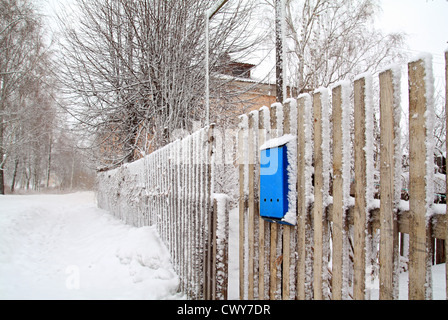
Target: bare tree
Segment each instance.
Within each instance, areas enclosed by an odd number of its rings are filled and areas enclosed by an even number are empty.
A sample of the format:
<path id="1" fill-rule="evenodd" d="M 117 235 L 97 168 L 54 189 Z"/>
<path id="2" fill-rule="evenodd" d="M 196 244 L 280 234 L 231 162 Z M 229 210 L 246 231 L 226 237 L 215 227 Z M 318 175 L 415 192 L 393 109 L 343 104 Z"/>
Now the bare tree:
<path id="1" fill-rule="evenodd" d="M 68 25 L 66 16 L 61 18 L 65 36 L 62 44 L 65 49 L 63 54 L 64 80 L 73 106 L 68 110 L 90 134 L 93 150 L 100 150 L 99 158 L 108 166 L 131 161 L 166 143 L 174 129 L 191 129 L 193 121 L 201 121 L 204 117 L 204 74 L 204 14 L 210 4 L 207 0 L 187 0 L 173 1 L 151 0 L 135 1 L 113 0 L 76 0 L 80 13 L 73 26 Z M 255 41 L 249 20 L 255 1 L 233 0 L 214 19 L 210 26 L 211 34 L 210 50 L 212 75 L 217 73 L 222 56 L 226 54 L 234 56 L 244 54 Z M 211 99 L 216 98 L 216 90 L 222 89 L 219 77 L 213 77 Z"/>
<path id="2" fill-rule="evenodd" d="M 286 46 L 288 77 L 288 83 L 297 88 L 299 92 L 305 91 L 323 86 L 327 87 L 336 82 L 364 72 L 375 72 L 386 65 L 395 62 L 402 61 L 404 57 L 400 51 L 404 42 L 404 34 L 384 34 L 374 27 L 374 20 L 380 10 L 379 0 L 286 0 L 286 23 L 287 35 L 285 40 Z M 274 0 L 266 0 L 267 3 L 274 7 Z"/>
<path id="3" fill-rule="evenodd" d="M 7 161 L 12 157 L 14 165 L 14 180 L 20 159 L 18 155 L 26 143 L 35 142 L 41 135 L 45 123 L 50 123 L 50 115 L 45 115 L 48 110 L 43 103 L 43 87 L 48 61 L 48 48 L 43 42 L 42 22 L 31 2 L 27 0 L 0 0 L 0 7 L 0 194 L 4 194 L 5 172 Z"/>

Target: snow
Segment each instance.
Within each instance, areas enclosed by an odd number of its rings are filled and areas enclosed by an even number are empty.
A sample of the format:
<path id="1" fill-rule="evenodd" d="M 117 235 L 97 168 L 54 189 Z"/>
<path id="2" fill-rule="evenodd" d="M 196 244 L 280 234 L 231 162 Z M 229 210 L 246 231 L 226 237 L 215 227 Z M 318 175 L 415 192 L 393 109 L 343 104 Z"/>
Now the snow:
<path id="1" fill-rule="evenodd" d="M 434 104 L 434 81 L 432 65 L 432 57 L 429 53 L 422 56 L 425 66 L 425 75 L 426 97 L 427 109 L 425 113 L 426 123 L 426 174 L 425 178 L 426 186 L 426 202 L 427 214 L 431 215 L 431 207 L 433 203 L 434 191 L 434 151 L 435 147 L 434 132 L 435 121 Z"/>
<path id="2" fill-rule="evenodd" d="M 259 112 L 262 113 L 263 113 L 263 121 L 264 119 L 263 125 L 263 129 L 264 127 L 266 131 L 270 126 L 270 111 L 268 107 L 266 106 L 264 106 L 260 108 Z"/>
<path id="3" fill-rule="evenodd" d="M 330 146 L 330 127 L 329 114 L 330 110 L 329 89 L 321 87 L 314 91 L 321 94 L 321 111 L 322 117 L 321 121 L 322 131 L 322 146 L 321 144 L 323 165 L 322 169 L 323 175 L 323 184 L 322 188 L 323 198 L 323 206 L 326 207 L 330 204 L 329 192 L 330 184 L 330 176 L 332 173 L 331 161 Z"/>
<path id="4" fill-rule="evenodd" d="M 374 144 L 373 127 L 374 123 L 373 112 L 373 79 L 371 73 L 364 73 L 357 76 L 355 80 L 363 78 L 365 79 L 365 145 L 366 169 L 366 197 L 367 205 L 366 209 L 367 211 L 374 207 L 373 201 L 374 199 L 374 155 L 373 156 L 374 148 Z"/>
<path id="5" fill-rule="evenodd" d="M 394 65 L 389 68 L 392 70 L 393 83 L 394 91 L 394 116 L 395 126 L 394 157 L 395 164 L 394 175 L 395 190 L 394 199 L 394 207 L 397 207 L 399 203 L 401 198 L 402 182 L 401 175 L 402 177 L 402 160 L 403 154 L 402 149 L 400 124 L 401 120 L 401 67 L 398 65 Z"/>
<path id="6" fill-rule="evenodd" d="M 290 106 L 290 133 L 293 135 L 297 135 L 297 100 L 293 98 L 289 98 L 284 101 L 285 105 L 287 102 Z"/>
<path id="7" fill-rule="evenodd" d="M 271 108 L 276 108 L 277 131 L 272 134 L 275 134 L 273 135 L 278 137 L 283 135 L 284 114 L 283 109 L 283 105 L 280 103 L 275 103 L 271 105 Z"/>
<path id="8" fill-rule="evenodd" d="M 339 83 L 341 86 L 342 114 L 342 131 L 343 141 L 351 141 L 351 124 L 350 117 L 351 113 L 350 110 L 352 109 L 350 97 L 351 93 L 351 85 L 349 81 L 342 81 Z M 350 171 L 351 167 L 352 152 L 352 148 L 350 143 L 343 143 L 342 148 L 343 155 L 342 160 L 343 191 L 343 197 L 344 209 L 348 208 L 349 204 L 350 192 L 351 175 Z M 344 214 L 345 216 L 345 209 Z"/>
<path id="9" fill-rule="evenodd" d="M 287 155 L 288 165 L 287 169 L 288 185 L 288 196 L 287 194 L 288 202 L 288 210 L 283 219 L 281 220 L 292 225 L 297 225 L 297 141 L 298 140 L 294 139 L 286 144 L 287 150 Z"/>
<path id="10" fill-rule="evenodd" d="M 312 181 L 312 176 L 314 168 L 312 164 L 314 142 L 312 138 L 313 134 L 313 127 L 312 118 L 313 120 L 312 111 L 312 100 L 310 94 L 302 94 L 297 98 L 304 99 L 304 110 L 303 110 L 305 137 L 305 197 L 307 206 L 314 201 L 314 195 Z"/>
<path id="11" fill-rule="evenodd" d="M 185 299 L 182 294 L 177 293 L 179 279 L 173 270 L 168 251 L 161 241 L 155 227 L 131 227 L 116 219 L 109 213 L 96 207 L 94 192 L 81 192 L 67 195 L 46 195 L 4 196 L 0 197 L 0 299 L 54 299 L 58 300 L 127 299 Z"/>
<path id="12" fill-rule="evenodd" d="M 287 134 L 280 137 L 271 139 L 267 141 L 262 145 L 260 146 L 260 150 L 264 150 L 273 148 L 281 146 L 291 142 L 296 139 L 296 136 L 289 134 Z"/>

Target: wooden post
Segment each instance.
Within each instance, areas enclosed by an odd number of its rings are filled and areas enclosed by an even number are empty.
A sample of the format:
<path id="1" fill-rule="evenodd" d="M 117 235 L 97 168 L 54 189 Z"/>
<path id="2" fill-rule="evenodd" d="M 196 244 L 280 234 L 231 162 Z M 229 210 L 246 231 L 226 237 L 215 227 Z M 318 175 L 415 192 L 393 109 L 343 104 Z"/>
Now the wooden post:
<path id="1" fill-rule="evenodd" d="M 258 278 L 259 284 L 259 299 L 261 300 L 265 299 L 265 267 L 266 261 L 269 261 L 270 243 L 269 238 L 269 223 L 267 222 L 259 216 L 259 274 Z M 262 107 L 259 112 L 259 144 L 260 146 L 265 143 L 268 138 L 269 140 L 270 122 L 270 113 L 268 107 Z"/>
<path id="2" fill-rule="evenodd" d="M 228 294 L 228 246 L 229 228 L 228 199 L 226 195 L 219 195 L 220 199 L 214 198 L 213 206 L 217 222 L 215 231 L 221 230 L 215 233 L 214 237 L 216 245 L 214 269 L 216 269 L 216 287 L 214 291 L 214 300 L 227 300 Z"/>
<path id="3" fill-rule="evenodd" d="M 446 273 L 446 298 L 448 301 L 448 207 L 447 205 L 446 220 L 446 227 L 445 248 L 445 253 Z M 445 84 L 446 88 L 445 103 L 445 111 L 447 116 L 448 114 L 448 51 L 446 51 L 445 54 Z M 448 128 L 448 115 L 446 118 L 446 128 Z M 446 139 L 446 150 L 448 150 L 448 139 Z M 448 179 L 446 179 L 446 190 L 448 190 Z"/>
<path id="4" fill-rule="evenodd" d="M 214 146 L 214 131 L 215 125 L 213 124 L 208 127 L 208 151 L 206 168 L 205 182 L 206 186 L 204 195 L 206 203 L 207 227 L 207 239 L 205 255 L 206 259 L 205 264 L 205 290 L 204 299 L 209 300 L 213 298 L 213 289 L 215 285 L 216 278 L 214 276 L 213 264 L 214 258 L 213 252 L 214 248 L 213 244 L 216 224 L 216 217 L 213 209 L 212 196 L 212 184 L 211 186 L 212 168 L 213 164 L 212 162 Z"/>
<path id="5" fill-rule="evenodd" d="M 245 182 L 245 178 L 244 174 L 246 162 L 246 159 L 244 147 L 245 143 L 244 143 L 247 138 L 245 136 L 248 130 L 247 125 L 248 120 L 246 115 L 240 116 L 240 128 L 238 134 L 238 154 L 239 176 L 239 296 L 240 300 L 244 300 L 245 278 L 245 261 L 244 234 L 246 206 L 246 196 L 244 188 Z"/>
<path id="6" fill-rule="evenodd" d="M 427 134 L 426 124 L 427 100 L 426 96 L 427 92 L 425 81 L 426 72 L 425 68 L 425 64 L 423 60 L 418 60 L 409 64 L 409 125 L 410 165 L 409 181 L 410 197 L 410 233 L 409 256 L 409 300 L 424 300 L 426 297 L 426 290 L 425 286 L 426 282 L 427 230 L 426 216 L 427 210 L 427 190 L 425 180 L 427 176 L 426 160 L 427 154 L 427 147 L 426 140 Z"/>
<path id="7" fill-rule="evenodd" d="M 282 278 L 282 300 L 290 300 L 290 276 L 291 254 L 291 233 L 294 227 L 286 225 L 283 226 L 283 255 Z M 283 106 L 284 119 L 283 130 L 283 134 L 291 134 L 291 109 L 292 107 L 290 102 L 285 102 Z M 293 121 L 297 121 L 294 118 Z"/>
<path id="8" fill-rule="evenodd" d="M 323 186 L 324 182 L 323 173 L 323 156 L 322 144 L 323 140 L 322 131 L 322 106 L 321 97 L 322 93 L 318 92 L 313 95 L 314 125 L 314 202 L 313 215 L 314 219 L 313 223 L 314 229 L 314 259 L 313 263 L 314 273 L 314 300 L 323 300 L 322 288 L 323 289 L 322 281 L 323 259 L 323 216 L 324 212 L 323 203 Z"/>
<path id="9" fill-rule="evenodd" d="M 290 286 L 289 281 L 290 277 L 289 273 L 290 261 L 290 227 L 285 225 L 283 228 L 283 235 L 282 246 L 283 244 L 282 250 L 283 254 L 282 277 L 282 300 L 289 300 L 289 292 Z M 289 104 L 284 104 L 283 107 L 284 118 L 283 127 L 283 134 L 290 134 L 290 111 Z"/>
<path id="10" fill-rule="evenodd" d="M 354 281 L 353 296 L 355 300 L 361 300 L 365 299 L 365 279 L 366 257 L 366 210 L 367 206 L 366 191 L 367 182 L 366 167 L 366 110 L 366 78 L 360 78 L 354 82 L 354 110 L 355 132 L 354 138 L 355 164 L 355 196 L 354 219 Z"/>
<path id="11" fill-rule="evenodd" d="M 342 300 L 342 276 L 343 254 L 344 207 L 343 198 L 343 143 L 350 143 L 346 141 L 343 141 L 342 130 L 342 86 L 340 85 L 333 89 L 332 101 L 333 111 L 333 245 L 332 268 L 332 300 Z"/>
<path id="12" fill-rule="evenodd" d="M 305 300 L 305 281 L 306 259 L 306 224 L 308 213 L 308 209 L 306 191 L 306 163 L 305 154 L 306 146 L 305 123 L 305 113 L 306 103 L 311 101 L 311 97 L 308 95 L 299 96 L 297 110 L 297 133 L 298 137 L 297 146 L 297 161 L 298 165 L 297 174 L 297 208 L 298 212 L 297 239 L 297 252 L 298 256 L 297 265 L 297 299 L 301 300 Z"/>
<path id="13" fill-rule="evenodd" d="M 277 292 L 277 271 L 278 259 L 281 258 L 277 256 L 278 227 L 278 224 L 274 223 L 270 223 L 271 230 L 270 235 L 270 281 L 269 296 L 271 300 L 275 300 Z M 277 104 L 272 104 L 270 111 L 271 136 L 271 138 L 276 138 L 278 135 L 277 128 L 278 130 L 277 115 Z"/>
<path id="14" fill-rule="evenodd" d="M 249 209 L 248 218 L 248 251 L 248 300 L 254 300 L 254 262 L 255 256 L 254 239 L 255 235 L 254 228 L 256 209 L 257 209 L 255 195 L 257 191 L 256 186 L 255 163 L 256 165 L 256 153 L 258 153 L 258 149 L 255 140 L 255 136 L 258 126 L 255 112 L 251 112 L 249 115 L 249 126 L 248 143 L 249 153 L 248 174 L 249 184 L 248 205 Z"/>
<path id="15" fill-rule="evenodd" d="M 398 226 L 397 213 L 399 198 L 395 189 L 396 185 L 395 180 L 396 160 L 401 163 L 401 159 L 395 159 L 395 149 L 399 148 L 400 138 L 395 135 L 395 128 L 399 126 L 399 119 L 396 119 L 396 114 L 395 109 L 400 107 L 395 105 L 394 100 L 395 93 L 393 75 L 392 71 L 388 70 L 380 74 L 380 105 L 381 147 L 380 174 L 381 178 L 380 183 L 380 238 L 380 299 L 385 300 L 398 299 L 396 286 L 395 288 L 394 278 L 397 274 L 398 254 Z M 398 146 L 394 145 L 398 142 Z"/>

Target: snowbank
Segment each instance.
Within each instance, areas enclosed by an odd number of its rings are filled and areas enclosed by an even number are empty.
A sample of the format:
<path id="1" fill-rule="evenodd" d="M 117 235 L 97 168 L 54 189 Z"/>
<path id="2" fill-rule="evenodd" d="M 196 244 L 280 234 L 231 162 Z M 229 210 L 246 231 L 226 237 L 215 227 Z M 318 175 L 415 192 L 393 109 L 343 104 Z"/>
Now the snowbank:
<path id="1" fill-rule="evenodd" d="M 172 268 L 168 251 L 161 241 L 154 227 L 134 228 L 114 218 L 107 212 L 96 207 L 94 194 L 90 192 L 65 195 L 4 196 L 0 198 L 0 299 L 180 299 L 185 298 L 177 293 L 179 280 Z"/>

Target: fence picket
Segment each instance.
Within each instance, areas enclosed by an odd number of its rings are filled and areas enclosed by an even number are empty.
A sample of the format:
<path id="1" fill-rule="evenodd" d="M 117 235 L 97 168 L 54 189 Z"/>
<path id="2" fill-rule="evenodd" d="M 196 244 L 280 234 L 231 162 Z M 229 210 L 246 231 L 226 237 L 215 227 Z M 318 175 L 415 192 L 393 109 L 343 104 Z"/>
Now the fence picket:
<path id="1" fill-rule="evenodd" d="M 366 162 L 366 96 L 366 78 L 360 78 L 354 82 L 354 102 L 355 140 L 354 144 L 355 158 L 355 196 L 354 219 L 354 283 L 353 296 L 355 300 L 361 300 L 365 299 L 366 245 L 366 241 L 367 205 L 366 193 L 367 181 L 366 171 L 367 167 Z"/>
<path id="2" fill-rule="evenodd" d="M 255 220 L 256 210 L 258 213 L 258 208 L 256 205 L 256 200 L 255 193 L 257 192 L 256 181 L 255 169 L 256 159 L 256 154 L 258 150 L 255 137 L 258 126 L 257 120 L 258 116 L 255 112 L 251 112 L 248 119 L 249 123 L 248 139 L 249 139 L 249 152 L 248 175 L 249 182 L 248 199 L 248 221 L 247 219 L 248 227 L 248 268 L 248 300 L 254 300 L 255 278 L 254 279 L 255 272 L 254 268 L 255 248 Z"/>
<path id="3" fill-rule="evenodd" d="M 305 296 L 306 248 L 306 228 L 308 212 L 307 194 L 306 185 L 306 150 L 305 117 L 306 99 L 311 100 L 309 95 L 303 95 L 298 98 L 297 115 L 297 132 L 298 136 L 297 143 L 298 144 L 297 151 L 298 164 L 297 175 L 297 190 L 298 194 L 297 203 L 298 218 L 297 235 L 297 285 L 297 299 L 301 300 L 305 300 Z"/>
<path id="4" fill-rule="evenodd" d="M 394 75 L 392 70 L 387 70 L 379 75 L 380 79 L 380 102 L 381 148 L 380 152 L 381 160 L 380 177 L 380 197 L 381 201 L 380 208 L 380 293 L 380 299 L 389 300 L 398 298 L 397 284 L 398 266 L 398 226 L 397 211 L 400 198 L 400 190 L 395 190 L 396 187 L 400 188 L 395 178 L 397 167 L 395 163 L 397 160 L 401 164 L 401 157 L 396 160 L 396 150 L 400 148 L 400 139 L 396 137 L 396 130 L 399 126 L 398 112 L 394 111 L 399 107 L 394 100 L 396 87 L 394 84 Z"/>
<path id="5" fill-rule="evenodd" d="M 448 301 L 448 218 L 446 218 L 446 227 L 445 231 L 446 235 L 445 240 L 445 250 L 446 278 L 446 298 Z M 446 90 L 445 95 L 445 112 L 446 116 L 448 113 L 448 51 L 446 51 L 445 54 L 445 86 Z M 446 117 L 446 128 L 448 128 L 448 117 L 447 115 Z M 448 180 L 446 177 L 446 190 L 448 190 Z M 448 139 L 446 139 L 446 150 L 448 150 Z M 448 217 L 448 207 L 447 205 L 447 210 L 445 216 L 446 217 Z"/>
<path id="6" fill-rule="evenodd" d="M 270 279 L 269 296 L 271 300 L 277 299 L 278 291 L 276 286 L 282 282 L 277 280 L 279 277 L 278 272 L 278 268 L 280 261 L 281 257 L 277 251 L 278 242 L 280 242 L 279 231 L 279 226 L 275 223 L 271 223 L 270 226 Z M 277 112 L 278 104 L 272 104 L 270 111 L 270 138 L 274 138 L 278 137 L 278 114 Z"/>
<path id="7" fill-rule="evenodd" d="M 245 142 L 247 139 L 246 135 L 248 128 L 248 120 L 246 115 L 240 116 L 240 121 L 238 135 L 238 157 L 239 169 L 238 167 L 239 175 L 239 271 L 239 299 L 244 301 L 245 291 L 245 250 L 244 246 L 245 240 L 245 221 L 246 205 L 245 182 L 246 177 L 245 176 L 246 156 L 245 155 Z"/>
<path id="8" fill-rule="evenodd" d="M 323 171 L 323 156 L 322 144 L 323 140 L 322 131 L 322 109 L 321 92 L 315 92 L 313 97 L 314 127 L 314 196 L 313 219 L 314 241 L 314 255 L 313 260 L 314 276 L 314 280 L 313 284 L 314 288 L 314 300 L 323 300 L 323 295 L 322 273 L 323 267 L 323 217 L 324 213 L 323 200 L 323 186 L 324 182 Z"/>
<path id="9" fill-rule="evenodd" d="M 423 59 L 409 63 L 409 143 L 410 171 L 409 175 L 410 203 L 410 236 L 409 259 L 409 299 L 416 300 L 423 300 L 428 297 L 427 260 L 427 248 L 429 235 L 427 231 L 427 221 L 426 217 L 429 206 L 427 202 L 427 197 L 428 187 L 425 181 L 428 177 L 426 160 L 428 145 L 426 141 L 427 135 L 427 89 L 425 81 L 425 77 L 429 71 L 425 69 L 425 63 Z"/>
<path id="10" fill-rule="evenodd" d="M 291 253 L 291 234 L 293 227 L 285 225 L 283 227 L 283 240 L 282 238 L 283 246 L 282 250 L 283 254 L 282 277 L 282 300 L 290 300 L 290 275 Z M 283 134 L 291 134 L 291 103 L 284 103 L 283 108 L 284 121 L 283 130 Z"/>
<path id="11" fill-rule="evenodd" d="M 268 290 L 264 288 L 268 288 L 269 282 L 265 280 L 266 271 L 267 271 L 265 267 L 266 261 L 269 261 L 270 244 L 270 240 L 269 223 L 267 222 L 259 216 L 259 223 L 258 221 L 259 229 L 259 274 L 258 278 L 259 284 L 259 299 L 267 299 L 266 293 L 270 291 Z M 270 118 L 270 110 L 266 107 L 264 107 L 259 110 L 259 138 L 258 136 L 260 146 L 265 143 L 268 138 L 269 140 Z"/>
<path id="12" fill-rule="evenodd" d="M 343 275 L 342 277 L 343 259 L 344 213 L 343 184 L 343 142 L 344 144 L 342 128 L 342 86 L 340 85 L 333 89 L 332 101 L 333 107 L 333 180 L 333 246 L 332 269 L 332 300 L 342 300 L 342 287 Z"/>

